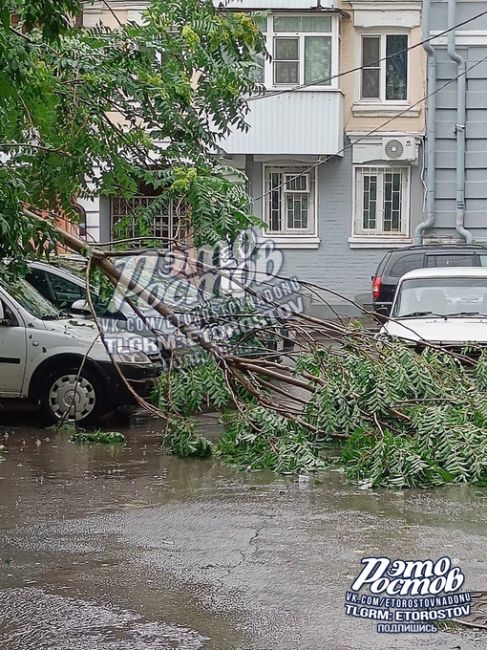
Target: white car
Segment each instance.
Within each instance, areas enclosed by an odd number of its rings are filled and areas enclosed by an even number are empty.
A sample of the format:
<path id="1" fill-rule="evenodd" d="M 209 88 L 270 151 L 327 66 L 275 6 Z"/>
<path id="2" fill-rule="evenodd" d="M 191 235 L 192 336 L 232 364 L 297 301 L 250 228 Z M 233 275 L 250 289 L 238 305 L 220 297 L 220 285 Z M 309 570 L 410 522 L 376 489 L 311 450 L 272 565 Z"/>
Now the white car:
<path id="1" fill-rule="evenodd" d="M 167 304 L 179 315 L 184 322 L 200 329 L 213 341 L 225 346 L 233 338 L 232 347 L 238 339 L 238 353 L 243 356 L 273 355 L 274 351 L 289 352 L 293 347 L 292 336 L 281 313 L 268 304 L 253 302 L 254 318 L 241 318 L 235 304 L 221 296 L 216 297 L 203 287 L 204 281 L 197 287 L 185 278 L 171 275 L 167 270 L 165 258 L 156 252 L 138 256 L 125 256 L 113 263 L 126 275 L 127 280 L 134 279 L 150 292 L 153 301 Z M 124 331 L 137 335 L 154 349 L 160 349 L 167 366 L 175 349 L 182 352 L 197 347 L 197 343 L 188 339 L 182 331 L 178 330 L 165 318 L 133 292 L 128 292 L 120 285 L 112 294 L 108 304 L 98 298 L 97 288 L 91 287 L 92 300 L 101 325 L 107 334 Z M 28 261 L 27 281 L 48 300 L 60 309 L 76 314 L 78 318 L 92 316 L 86 301 L 86 283 L 84 275 L 75 275 L 64 267 L 37 261 Z M 252 343 L 251 333 L 259 324 L 265 327 L 265 334 L 260 334 L 262 346 Z M 140 318 L 125 300 L 128 295 L 145 317 Z M 87 261 L 82 258 L 76 261 L 76 266 L 82 268 Z M 57 264 L 66 264 L 66 259 L 60 257 L 55 259 Z M 157 331 L 159 336 L 157 341 L 153 331 Z"/>
<path id="2" fill-rule="evenodd" d="M 54 422 L 65 418 L 88 424 L 118 407 L 133 403 L 133 397 L 123 382 L 98 334 L 94 323 L 64 317 L 24 279 L 9 284 L 0 280 L 0 399 L 24 399 L 39 404 L 48 421 Z M 111 354 L 136 393 L 143 397 L 148 395 L 161 371 L 160 353 L 145 351 L 140 346 L 141 337 L 132 337 L 125 332 L 118 332 L 107 340 Z"/>
<path id="3" fill-rule="evenodd" d="M 445 267 L 441 268 L 418 269 L 408 272 L 399 281 L 391 311 L 391 319 L 381 329 L 379 337 L 393 337 L 416 343 L 423 341 L 449 346 L 459 346 L 469 344 L 487 344 L 487 268 L 471 267 Z"/>

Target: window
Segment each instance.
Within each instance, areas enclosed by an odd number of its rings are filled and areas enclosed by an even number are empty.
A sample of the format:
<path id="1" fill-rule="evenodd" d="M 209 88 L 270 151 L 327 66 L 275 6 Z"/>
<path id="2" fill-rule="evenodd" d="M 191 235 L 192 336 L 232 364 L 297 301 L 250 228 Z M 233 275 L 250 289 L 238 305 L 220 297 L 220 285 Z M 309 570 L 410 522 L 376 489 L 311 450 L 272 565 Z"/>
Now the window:
<path id="1" fill-rule="evenodd" d="M 402 282 L 399 288 L 394 309 L 393 317 L 406 317 L 417 312 L 430 312 L 441 315 L 457 315 L 463 312 L 473 312 L 487 315 L 487 282 L 484 278 L 462 277 L 446 277 L 442 278 L 427 278 L 409 279 Z"/>
<path id="2" fill-rule="evenodd" d="M 362 61 L 361 84 L 360 100 L 393 101 L 406 101 L 408 97 L 408 36 L 404 34 L 393 34 L 389 35 L 370 35 L 362 36 L 361 57 Z"/>
<path id="3" fill-rule="evenodd" d="M 56 306 L 60 306 L 62 308 L 69 308 L 75 301 L 84 299 L 86 294 L 82 287 L 72 282 L 54 274 L 49 274 L 49 279 L 53 293 L 54 298 L 53 302 Z"/>
<path id="4" fill-rule="evenodd" d="M 266 60 L 264 52 L 254 53 L 254 61 L 257 67 L 252 70 L 252 76 L 255 82 L 258 83 L 264 84 L 265 80 L 265 64 Z M 263 34 L 265 39 L 267 29 L 267 17 L 253 16 L 254 21 L 260 30 Z"/>
<path id="5" fill-rule="evenodd" d="M 389 273 L 390 276 L 399 278 L 400 277 L 409 271 L 423 267 L 424 255 L 420 253 L 411 254 L 405 255 L 398 260 L 392 267 Z"/>
<path id="6" fill-rule="evenodd" d="M 476 258 L 475 254 L 457 254 L 453 253 L 449 254 L 427 255 L 427 267 L 470 267 L 476 265 Z"/>
<path id="7" fill-rule="evenodd" d="M 61 309 L 69 309 L 74 302 L 85 298 L 86 293 L 84 288 L 67 279 L 60 276 L 54 273 L 50 273 L 37 269 L 33 269 L 26 277 L 27 281 L 45 298 Z M 97 296 L 93 294 L 92 299 L 96 304 Z"/>
<path id="8" fill-rule="evenodd" d="M 318 86 L 332 86 L 332 61 L 333 21 L 331 16 L 318 15 L 300 16 L 287 16 L 283 15 L 272 17 L 273 32 L 272 39 L 273 73 L 272 77 L 274 85 L 293 85 L 306 84 Z"/>
<path id="9" fill-rule="evenodd" d="M 315 233 L 316 216 L 315 185 L 315 175 L 314 170 L 310 172 L 305 168 L 295 167 L 291 168 L 274 167 L 265 169 L 266 200 L 265 207 L 265 219 L 267 226 L 267 232 L 271 234 L 304 235 L 311 235 Z"/>
<path id="10" fill-rule="evenodd" d="M 112 239 L 134 238 L 142 235 L 162 239 L 160 246 L 164 247 L 164 240 L 168 241 L 166 245 L 170 248 L 173 240 L 182 239 L 185 235 L 185 221 L 184 206 L 177 206 L 172 203 L 165 209 L 161 209 L 158 213 L 147 220 L 142 218 L 140 211 L 150 208 L 157 196 L 138 195 L 132 198 L 112 197 L 111 202 L 111 213 Z"/>
<path id="11" fill-rule="evenodd" d="M 0 321 L 0 325 L 10 327 L 18 327 L 19 323 L 16 317 L 10 307 L 4 302 L 0 301 L 3 311 L 4 316 L 3 321 Z"/>
<path id="12" fill-rule="evenodd" d="M 407 234 L 409 218 L 409 169 L 396 167 L 373 168 L 361 167 L 356 168 L 354 235 L 376 235 L 401 236 Z"/>

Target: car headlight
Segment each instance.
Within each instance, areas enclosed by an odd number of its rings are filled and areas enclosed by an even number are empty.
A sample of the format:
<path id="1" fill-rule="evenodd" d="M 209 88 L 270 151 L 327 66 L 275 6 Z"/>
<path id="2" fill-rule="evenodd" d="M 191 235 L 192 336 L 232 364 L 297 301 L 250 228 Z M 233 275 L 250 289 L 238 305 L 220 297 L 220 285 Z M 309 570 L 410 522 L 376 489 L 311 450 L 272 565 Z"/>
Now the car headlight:
<path id="1" fill-rule="evenodd" d="M 113 353 L 114 360 L 120 363 L 137 364 L 152 364 L 150 359 L 145 352 L 131 348 L 117 348 Z"/>

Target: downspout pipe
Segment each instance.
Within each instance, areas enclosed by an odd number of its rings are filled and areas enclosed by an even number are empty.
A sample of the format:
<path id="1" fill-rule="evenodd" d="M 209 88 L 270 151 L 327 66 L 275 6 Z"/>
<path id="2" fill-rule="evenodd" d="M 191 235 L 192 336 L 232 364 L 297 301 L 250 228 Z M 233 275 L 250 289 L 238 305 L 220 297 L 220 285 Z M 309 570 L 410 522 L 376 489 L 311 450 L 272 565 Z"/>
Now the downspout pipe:
<path id="1" fill-rule="evenodd" d="M 435 49 L 429 40 L 430 36 L 431 14 L 431 0 L 424 0 L 423 5 L 422 28 L 422 35 L 423 47 L 427 54 L 427 88 L 426 111 L 426 124 L 427 134 L 425 143 L 426 149 L 426 193 L 423 220 L 415 229 L 414 238 L 414 243 L 418 245 L 422 244 L 423 232 L 432 227 L 435 222 L 435 203 L 436 155 L 436 128 L 437 66 Z"/>
<path id="2" fill-rule="evenodd" d="M 455 227 L 460 236 L 464 238 L 466 244 L 472 243 L 473 239 L 472 233 L 465 228 L 465 178 L 466 122 L 466 65 L 465 60 L 458 52 L 456 48 L 456 31 L 454 28 L 456 24 L 456 10 L 457 0 L 448 0 L 448 27 L 451 31 L 448 34 L 448 55 L 457 65 L 457 118 L 455 127 L 457 146 L 456 169 L 456 222 Z"/>

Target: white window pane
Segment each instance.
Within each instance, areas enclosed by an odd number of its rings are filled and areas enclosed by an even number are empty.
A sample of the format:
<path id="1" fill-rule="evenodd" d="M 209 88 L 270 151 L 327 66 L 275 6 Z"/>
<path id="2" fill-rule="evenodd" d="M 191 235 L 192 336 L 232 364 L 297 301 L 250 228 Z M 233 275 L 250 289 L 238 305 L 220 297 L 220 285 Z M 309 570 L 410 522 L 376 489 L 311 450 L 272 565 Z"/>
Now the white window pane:
<path id="1" fill-rule="evenodd" d="M 299 66 L 298 62 L 274 62 L 274 84 L 298 84 L 299 80 Z"/>
<path id="2" fill-rule="evenodd" d="M 298 38 L 284 38 L 280 37 L 274 39 L 274 56 L 275 60 L 291 60 L 295 61 L 299 59 L 299 42 Z"/>
<path id="3" fill-rule="evenodd" d="M 380 37 L 362 37 L 362 65 L 365 67 L 378 67 L 380 64 L 379 60 L 380 58 Z"/>
<path id="4" fill-rule="evenodd" d="M 308 191 L 308 184 L 309 176 L 306 174 L 297 174 L 286 175 L 286 191 Z"/>
<path id="5" fill-rule="evenodd" d="M 362 226 L 364 230 L 375 230 L 377 227 L 377 198 L 378 176 L 375 174 L 369 174 L 363 173 L 363 194 L 362 203 L 363 207 L 362 218 Z"/>
<path id="6" fill-rule="evenodd" d="M 384 231 L 396 233 L 401 232 L 402 228 L 402 193 L 403 179 L 401 171 L 390 171 L 384 174 Z"/>
<path id="7" fill-rule="evenodd" d="M 265 71 L 265 58 L 263 53 L 258 53 L 254 55 L 254 61 L 257 66 L 252 69 L 252 77 L 255 82 L 260 83 L 264 83 Z"/>
<path id="8" fill-rule="evenodd" d="M 304 236 L 312 234 L 314 230 L 316 215 L 313 197 L 314 187 L 314 178 L 305 167 L 278 167 L 276 168 L 266 168 L 265 177 L 265 184 L 267 193 L 265 219 L 267 223 L 268 232 L 276 234 Z"/>
<path id="9" fill-rule="evenodd" d="M 319 85 L 331 85 L 331 37 L 325 36 L 307 36 L 305 39 L 305 83 Z"/>
<path id="10" fill-rule="evenodd" d="M 362 59 L 361 88 L 361 99 L 380 99 L 380 37 L 362 37 Z"/>
<path id="11" fill-rule="evenodd" d="M 380 99 L 380 69 L 362 69 L 362 82 L 361 95 L 362 99 Z"/>
<path id="12" fill-rule="evenodd" d="M 300 32 L 315 32 L 328 33 L 332 31 L 332 19 L 330 16 L 316 15 L 310 16 L 275 16 L 273 23 L 275 32 L 287 32 L 291 33 Z"/>
<path id="13" fill-rule="evenodd" d="M 302 32 L 317 32 L 326 33 L 332 31 L 332 21 L 331 16 L 315 15 L 313 16 L 303 16 L 302 21 Z"/>
<path id="14" fill-rule="evenodd" d="M 274 84 L 299 84 L 299 38 L 285 38 L 279 37 L 274 39 Z"/>
<path id="15" fill-rule="evenodd" d="M 258 15 L 252 15 L 252 17 L 254 21 L 258 27 L 261 32 L 265 33 L 267 30 L 267 18 L 266 16 Z"/>
<path id="16" fill-rule="evenodd" d="M 386 235 L 397 235 L 404 234 L 406 230 L 406 224 L 408 204 L 406 195 L 408 184 L 408 170 L 404 168 L 384 167 L 386 168 L 358 168 L 356 174 L 356 191 L 357 195 L 356 216 L 356 223 L 359 233 L 375 235 L 379 234 Z"/>
<path id="17" fill-rule="evenodd" d="M 308 227 L 308 207 L 309 199 L 307 194 L 287 194 L 286 198 L 287 204 L 287 225 L 290 230 L 306 230 Z"/>
<path id="18" fill-rule="evenodd" d="M 270 172 L 268 176 L 268 225 L 270 231 L 276 232 L 280 232 L 282 228 L 281 218 L 282 204 L 281 198 L 282 194 L 281 190 L 282 180 L 282 176 L 280 173 Z"/>
<path id="19" fill-rule="evenodd" d="M 275 16 L 273 22 L 275 32 L 298 32 L 302 31 L 302 16 Z"/>

